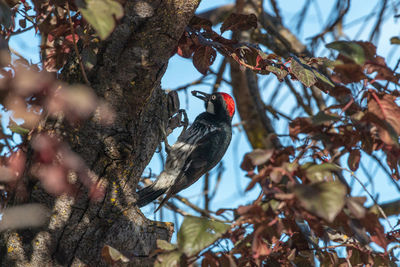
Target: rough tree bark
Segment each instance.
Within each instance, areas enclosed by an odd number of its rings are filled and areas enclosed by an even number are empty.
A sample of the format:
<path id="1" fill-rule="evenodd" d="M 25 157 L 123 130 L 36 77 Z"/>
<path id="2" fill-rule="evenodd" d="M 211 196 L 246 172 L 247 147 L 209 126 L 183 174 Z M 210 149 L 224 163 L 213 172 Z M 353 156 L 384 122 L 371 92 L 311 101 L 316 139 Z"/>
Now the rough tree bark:
<path id="1" fill-rule="evenodd" d="M 107 244 L 121 251 L 124 255 L 134 258 L 131 266 L 144 266 L 152 264 L 153 259 L 147 257 L 155 245 L 156 239 L 169 239 L 173 230 L 173 225 L 153 222 L 145 218 L 136 207 L 128 205 L 135 201 L 135 193 L 137 184 L 142 172 L 150 160 L 160 140 L 159 123 L 167 120 L 167 103 L 166 98 L 160 87 L 160 81 L 184 28 L 196 10 L 200 0 L 176 0 L 172 1 L 127 1 L 125 5 L 125 15 L 111 36 L 105 41 L 98 44 L 97 64 L 88 74 L 91 85 L 98 96 L 106 101 L 116 111 L 116 120 L 112 126 L 106 127 L 97 124 L 95 117 L 78 128 L 58 127 L 47 121 L 45 130 L 55 130 L 62 134 L 72 147 L 85 161 L 93 173 L 106 182 L 107 190 L 103 200 L 98 203 L 90 202 L 87 194 L 82 194 L 76 199 L 65 197 L 54 198 L 40 189 L 40 185 L 32 187 L 29 202 L 38 202 L 47 206 L 52 212 L 48 225 L 41 229 L 32 229 L 16 232 L 10 231 L 2 235 L 0 247 L 1 266 L 96 266 L 107 265 L 100 257 L 102 247 Z M 62 77 L 67 82 L 72 83 L 80 80 L 76 57 L 73 57 L 63 72 Z"/>

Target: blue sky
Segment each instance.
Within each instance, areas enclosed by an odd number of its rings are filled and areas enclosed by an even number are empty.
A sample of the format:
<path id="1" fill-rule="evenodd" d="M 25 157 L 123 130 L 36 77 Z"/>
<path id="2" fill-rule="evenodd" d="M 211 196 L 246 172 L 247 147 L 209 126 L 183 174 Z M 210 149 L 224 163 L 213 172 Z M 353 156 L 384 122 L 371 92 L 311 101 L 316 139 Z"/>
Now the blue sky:
<path id="1" fill-rule="evenodd" d="M 232 142 L 223 160 L 225 171 L 216 196 L 209 206 L 215 211 L 221 208 L 232 208 L 248 203 L 256 198 L 259 193 L 259 187 L 249 192 L 244 192 L 249 180 L 239 166 L 244 154 L 251 150 L 244 132 L 235 127 Z M 162 80 L 162 89 L 173 89 L 186 84 L 201 77 L 192 64 L 191 60 L 181 58 L 175 55 L 170 61 L 167 71 Z M 318 5 L 313 5 L 307 18 L 300 37 L 303 43 L 308 43 L 310 37 L 320 32 L 326 22 L 328 16 L 335 1 L 318 0 Z M 390 43 L 390 38 L 399 35 L 398 23 L 392 16 L 387 14 L 377 46 L 379 55 L 386 57 L 390 55 L 387 59 L 388 64 L 393 67 L 400 56 L 399 50 L 392 53 L 393 47 Z M 34 31 L 29 32 L 12 38 L 10 42 L 11 47 L 34 63 L 39 63 L 39 53 L 38 47 L 40 43 L 39 37 L 35 35 Z M 191 123 L 198 114 L 204 111 L 203 102 L 189 94 L 190 90 L 198 90 L 210 92 L 215 78 L 211 78 L 208 85 L 195 86 L 190 88 L 187 95 L 184 91 L 179 93 L 182 107 L 187 111 Z M 374 176 L 375 192 L 379 192 L 379 201 L 388 201 L 399 197 L 399 193 L 394 188 L 392 184 L 382 171 L 377 171 Z M 286 0 L 277 1 L 281 9 L 285 25 L 290 28 L 296 23 L 293 19 L 298 13 L 305 0 Z M 349 25 L 358 18 L 365 16 L 379 1 L 353 0 L 350 10 L 344 25 Z M 182 196 L 186 197 L 195 204 L 202 206 L 203 196 L 202 197 L 203 179 L 200 179 L 196 184 L 181 192 Z M 367 39 L 375 21 L 373 20 L 368 24 L 362 27 L 358 24 L 344 29 L 344 33 L 352 39 L 359 31 L 358 40 L 367 40 Z M 283 113 L 290 114 L 295 99 L 282 87 L 275 103 Z M 265 76 L 260 78 L 261 92 L 264 101 L 268 102 L 272 89 L 279 83 L 274 76 Z M 225 4 L 233 3 L 235 1 L 219 0 L 202 0 L 198 12 Z M 149 174 L 150 167 L 153 173 L 161 172 L 160 156 L 156 153 L 143 175 Z M 160 219 L 159 214 L 153 215 L 154 206 L 150 205 L 142 209 L 145 215 L 152 218 Z M 372 172 L 376 167 L 374 162 L 367 156 L 363 154 L 362 159 L 367 167 Z M 286 122 L 281 121 L 276 124 L 277 133 L 283 134 L 288 132 Z M 352 194 L 356 196 L 362 195 L 367 196 L 356 182 Z M 163 211 L 163 221 L 174 221 L 174 216 L 169 211 Z M 365 182 L 368 189 L 372 191 L 372 186 L 367 184 L 367 178 L 359 171 L 355 174 Z M 174 142 L 181 131 L 177 129 L 169 138 L 170 143 Z M 230 89 L 223 83 L 220 90 L 230 94 Z M 222 58 L 219 54 L 213 66 L 215 70 Z M 318 56 L 327 56 L 327 49 L 321 49 Z M 241 120 L 237 113 L 234 118 L 233 123 L 237 123 Z M 215 181 L 215 174 L 211 179 L 211 189 Z M 317 9 L 322 10 L 322 20 L 318 14 Z M 392 223 L 396 224 L 397 218 L 392 218 Z M 372 204 L 370 198 L 367 204 Z M 180 216 L 178 221 L 183 221 Z M 330 36 L 326 41 L 330 42 Z M 186 211 L 192 213 L 191 209 Z M 227 68 L 226 73 L 230 73 Z M 226 75 L 226 79 L 231 79 Z M 174 202 L 179 205 L 179 201 Z"/>

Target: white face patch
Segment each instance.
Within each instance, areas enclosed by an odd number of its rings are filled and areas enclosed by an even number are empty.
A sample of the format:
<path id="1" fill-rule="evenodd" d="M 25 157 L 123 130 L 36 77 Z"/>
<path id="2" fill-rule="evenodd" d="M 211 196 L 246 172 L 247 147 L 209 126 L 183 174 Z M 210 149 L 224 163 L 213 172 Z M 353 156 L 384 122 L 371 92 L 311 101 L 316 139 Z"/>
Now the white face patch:
<path id="1" fill-rule="evenodd" d="M 208 101 L 207 106 L 207 107 L 206 111 L 211 114 L 215 114 L 215 110 L 214 105 L 211 101 Z"/>

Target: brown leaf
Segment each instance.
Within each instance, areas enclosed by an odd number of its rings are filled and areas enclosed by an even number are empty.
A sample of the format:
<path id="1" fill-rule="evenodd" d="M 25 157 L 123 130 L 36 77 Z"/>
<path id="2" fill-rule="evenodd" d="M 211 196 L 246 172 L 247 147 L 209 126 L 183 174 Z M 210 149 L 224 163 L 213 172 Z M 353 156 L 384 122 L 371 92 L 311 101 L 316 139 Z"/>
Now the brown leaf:
<path id="1" fill-rule="evenodd" d="M 334 82 L 347 84 L 349 83 L 358 82 L 366 78 L 362 70 L 362 68 L 359 64 L 353 63 L 346 63 L 348 64 L 344 64 L 336 65 L 334 69 L 335 74 L 331 77 Z"/>
<path id="2" fill-rule="evenodd" d="M 197 70 L 204 75 L 206 75 L 210 65 L 213 63 L 216 57 L 216 52 L 213 48 L 206 46 L 201 46 L 197 48 L 198 49 L 194 52 L 193 59 L 193 63 Z"/>
<path id="3" fill-rule="evenodd" d="M 256 149 L 249 153 L 246 153 L 240 167 L 244 170 L 246 171 L 250 171 L 254 169 L 255 167 L 263 164 L 268 161 L 271 157 L 273 155 L 274 151 L 273 149 L 263 150 L 265 149 Z"/>
<path id="4" fill-rule="evenodd" d="M 240 30 L 247 30 L 253 28 L 257 28 L 257 19 L 256 15 L 252 14 L 247 15 L 243 14 L 231 13 L 228 18 L 224 21 L 221 27 L 221 33 L 225 32 L 227 30 L 233 30 L 231 31 Z"/>
<path id="5" fill-rule="evenodd" d="M 371 240 L 383 248 L 386 249 L 387 246 L 389 241 L 386 238 L 385 232 L 383 226 L 380 224 L 378 216 L 376 214 L 369 212 L 363 217 L 365 218 L 360 219 L 361 224 L 364 226 L 369 233 L 371 237 Z"/>
<path id="6" fill-rule="evenodd" d="M 348 88 L 344 86 L 339 85 L 337 86 L 331 90 L 330 91 L 330 95 L 331 95 L 336 98 L 346 98 L 352 95 L 351 90 Z"/>
<path id="7" fill-rule="evenodd" d="M 265 229 L 263 228 L 266 226 L 262 226 L 255 230 L 252 244 L 253 256 L 254 258 L 258 258 L 261 256 L 268 256 L 271 252 L 271 248 L 270 250 L 269 246 L 264 239 L 262 235 Z"/>
<path id="8" fill-rule="evenodd" d="M 399 166 L 399 157 L 395 155 L 392 154 L 394 153 L 387 153 L 386 161 L 387 161 L 388 166 L 389 166 L 392 173 L 392 178 L 396 180 L 397 182 L 400 178 L 400 174 L 398 166 Z"/>
<path id="9" fill-rule="evenodd" d="M 379 137 L 382 141 L 384 143 L 388 145 L 394 145 L 398 144 L 398 135 L 393 127 L 386 121 L 381 119 L 376 115 L 370 112 L 365 112 L 361 120 L 362 122 L 366 122 L 370 123 L 377 128 L 372 127 L 370 131 L 371 131 L 370 135 L 362 136 L 362 140 L 363 142 L 362 147 L 365 152 L 370 153 L 377 148 L 377 143 L 373 141 L 377 138 L 374 138 L 376 134 L 375 130 L 378 130 Z"/>
<path id="10" fill-rule="evenodd" d="M 211 30 L 212 24 L 213 23 L 209 20 L 198 16 L 193 16 L 189 23 L 189 26 L 194 29 L 200 30 L 201 29 Z"/>
<path id="11" fill-rule="evenodd" d="M 236 259 L 235 257 L 229 254 L 222 254 L 219 259 L 219 266 L 224 267 L 235 267 L 237 266 Z"/>
<path id="12" fill-rule="evenodd" d="M 399 78 L 400 77 L 387 66 L 384 58 L 379 56 L 377 56 L 373 61 L 369 61 L 364 65 L 367 74 L 371 74 L 375 72 L 377 72 L 377 74 L 374 79 L 377 80 L 382 80 L 391 81 L 398 84 Z"/>
<path id="13" fill-rule="evenodd" d="M 179 56 L 186 58 L 190 58 L 194 52 L 196 50 L 197 46 L 193 41 L 191 37 L 190 36 L 189 37 L 187 32 L 184 32 L 184 33 L 178 43 L 177 52 Z"/>
<path id="14" fill-rule="evenodd" d="M 237 208 L 237 212 L 238 214 L 243 216 L 244 215 L 249 215 L 254 214 L 252 215 L 260 214 L 262 212 L 262 208 L 258 205 L 254 204 L 252 205 L 244 206 L 240 206 Z"/>
<path id="15" fill-rule="evenodd" d="M 292 121 L 289 125 L 289 133 L 292 138 L 294 138 L 300 133 L 307 133 L 312 130 L 312 123 L 310 118 L 303 118 L 299 117 Z"/>
<path id="16" fill-rule="evenodd" d="M 388 94 L 379 94 L 372 92 L 368 97 L 368 111 L 375 115 L 381 120 L 387 122 L 394 130 L 397 135 L 400 135 L 400 120 L 399 122 L 400 114 L 400 107 L 395 103 L 396 97 Z M 380 137 L 386 143 L 390 145 L 396 143 L 396 140 L 390 140 L 393 139 L 399 139 L 390 132 L 390 128 L 388 129 L 378 125 Z M 385 135 L 389 135 L 393 138 L 385 138 Z"/>
<path id="17" fill-rule="evenodd" d="M 359 150 L 357 149 L 351 151 L 348 160 L 348 165 L 349 167 L 352 171 L 356 171 L 358 169 L 361 156 L 361 154 Z"/>

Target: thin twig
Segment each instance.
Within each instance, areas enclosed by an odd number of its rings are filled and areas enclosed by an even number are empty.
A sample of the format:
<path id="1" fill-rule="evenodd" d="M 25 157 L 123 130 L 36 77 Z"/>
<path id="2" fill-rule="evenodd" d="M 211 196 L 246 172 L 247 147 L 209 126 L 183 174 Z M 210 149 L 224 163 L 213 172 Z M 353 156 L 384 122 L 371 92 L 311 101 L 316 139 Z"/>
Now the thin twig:
<path id="1" fill-rule="evenodd" d="M 290 80 L 287 78 L 285 78 L 285 82 L 290 90 L 296 98 L 297 102 L 309 116 L 312 116 L 313 114 L 313 112 L 310 106 L 306 105 L 303 100 L 303 98 L 297 91 Z"/>
<path id="2" fill-rule="evenodd" d="M 354 172 L 348 169 L 336 164 L 336 166 L 343 170 L 347 172 L 355 179 L 356 179 L 364 190 L 372 200 L 383 217 L 387 222 L 390 228 L 393 229 L 393 227 L 390 222 L 388 218 L 385 213 L 376 200 L 368 190 L 362 182 L 357 176 L 355 176 Z"/>
<path id="3" fill-rule="evenodd" d="M 270 3 L 274 11 L 276 19 L 279 21 L 279 24 L 282 24 L 282 17 L 281 17 L 279 8 L 277 2 L 274 0 L 270 0 Z"/>
<path id="4" fill-rule="evenodd" d="M 192 215 L 188 213 L 179 208 L 174 204 L 170 201 L 169 201 L 165 204 L 165 208 L 166 207 L 171 210 L 182 215 L 183 216 L 187 216 Z"/>
<path id="5" fill-rule="evenodd" d="M 369 40 L 371 43 L 374 39 L 377 40 L 379 36 L 380 32 L 380 27 L 383 20 L 384 20 L 383 17 L 386 10 L 387 2 L 387 0 L 383 0 L 382 4 L 381 9 L 378 16 L 377 21 L 374 28 L 371 32 L 371 34 L 369 38 Z"/>
<path id="6" fill-rule="evenodd" d="M 79 63 L 84 80 L 87 85 L 90 86 L 90 83 L 87 77 L 83 64 L 81 56 L 78 49 L 77 44 L 75 37 L 75 33 L 71 15 L 70 12 L 69 4 L 70 3 L 66 2 L 66 6 L 68 13 L 68 17 L 70 25 L 70 29 L 72 36 L 74 49 L 76 54 L 78 58 Z"/>
<path id="7" fill-rule="evenodd" d="M 331 32 L 335 29 L 336 26 L 342 22 L 344 17 L 348 12 L 350 8 L 350 4 L 351 2 L 350 0 L 346 0 L 347 3 L 345 8 L 340 10 L 339 10 L 338 14 L 339 13 L 338 17 L 329 25 L 323 30 L 323 32 L 311 38 L 313 41 L 314 42 L 318 41 L 316 40 L 324 37 L 326 33 Z M 338 0 L 337 4 L 337 8 L 340 8 L 340 4 L 341 0 Z"/>
<path id="8" fill-rule="evenodd" d="M 212 219 L 218 219 L 214 217 L 209 212 L 205 210 L 200 208 L 192 203 L 186 198 L 182 197 L 178 195 L 175 195 L 174 198 L 175 198 L 192 209 L 199 213 L 203 216 Z"/>

